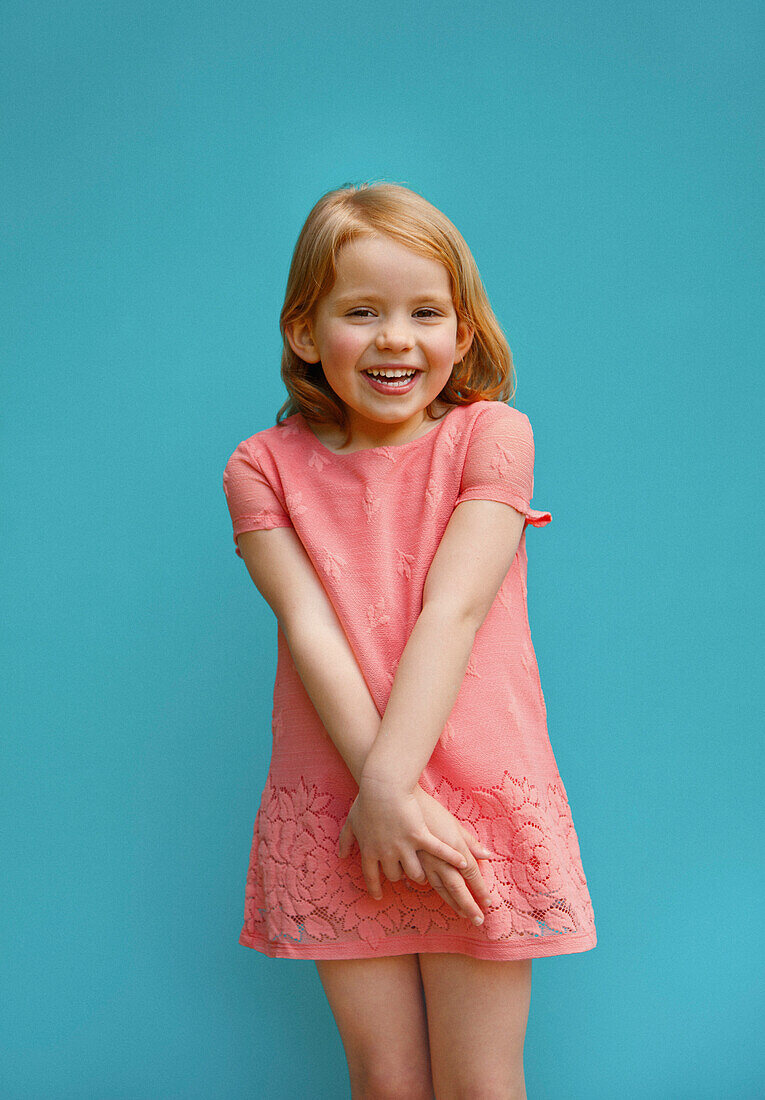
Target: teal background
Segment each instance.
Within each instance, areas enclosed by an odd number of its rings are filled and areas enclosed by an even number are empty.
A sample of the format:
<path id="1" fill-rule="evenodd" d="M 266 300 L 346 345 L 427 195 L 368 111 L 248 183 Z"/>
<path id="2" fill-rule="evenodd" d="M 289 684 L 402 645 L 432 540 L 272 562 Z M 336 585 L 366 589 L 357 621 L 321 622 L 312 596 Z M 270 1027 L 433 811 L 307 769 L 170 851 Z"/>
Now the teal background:
<path id="1" fill-rule="evenodd" d="M 763 1055 L 752 1025 L 762 1014 L 762 670 L 761 533 L 763 22 L 755 3 L 473 3 L 304 4 L 11 2 L 4 7 L 2 95 L 4 615 L 3 918 L 0 1092 L 6 1100 L 230 1100 L 349 1097 L 344 1052 L 313 963 L 270 959 L 238 944 L 252 826 L 268 768 L 276 622 L 236 556 L 220 477 L 237 442 L 272 424 L 282 400 L 278 319 L 292 247 L 311 205 L 329 188 L 369 178 L 404 182 L 445 211 L 471 246 L 518 369 L 516 405 L 530 416 L 537 444 L 535 506 L 553 512 L 552 525 L 528 532 L 530 613 L 553 747 L 570 800 L 599 932 L 595 950 L 535 961 L 525 1061 L 529 1100 L 750 1098 L 763 1093 Z"/>

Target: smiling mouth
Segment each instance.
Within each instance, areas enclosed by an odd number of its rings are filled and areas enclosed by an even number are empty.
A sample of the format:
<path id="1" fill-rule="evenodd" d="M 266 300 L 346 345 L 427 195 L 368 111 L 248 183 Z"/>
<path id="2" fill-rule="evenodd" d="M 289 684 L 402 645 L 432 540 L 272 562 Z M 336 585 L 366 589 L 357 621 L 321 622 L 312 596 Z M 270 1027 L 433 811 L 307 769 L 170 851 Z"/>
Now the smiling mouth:
<path id="1" fill-rule="evenodd" d="M 382 369 L 374 368 L 368 368 L 362 372 L 375 380 L 390 381 L 404 380 L 408 381 L 417 374 L 421 372 L 416 368 L 402 368 L 389 372 Z"/>
<path id="2" fill-rule="evenodd" d="M 417 377 L 421 372 L 414 370 L 403 375 L 396 375 L 386 376 L 382 374 L 375 374 L 367 370 L 362 372 L 367 378 L 371 387 L 379 393 L 394 395 L 398 393 L 404 394 L 412 390 Z"/>

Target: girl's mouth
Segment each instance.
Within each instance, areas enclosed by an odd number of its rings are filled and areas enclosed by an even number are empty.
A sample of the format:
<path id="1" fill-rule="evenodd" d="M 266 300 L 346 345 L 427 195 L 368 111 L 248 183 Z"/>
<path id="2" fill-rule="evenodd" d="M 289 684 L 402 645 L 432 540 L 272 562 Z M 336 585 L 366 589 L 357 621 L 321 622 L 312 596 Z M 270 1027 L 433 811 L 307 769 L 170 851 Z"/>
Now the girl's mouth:
<path id="1" fill-rule="evenodd" d="M 421 372 L 417 371 L 413 373 L 411 377 L 402 376 L 398 377 L 385 378 L 380 375 L 373 376 L 363 370 L 362 373 L 372 388 L 381 393 L 396 395 L 399 394 L 408 393 L 416 383 L 418 376 Z"/>

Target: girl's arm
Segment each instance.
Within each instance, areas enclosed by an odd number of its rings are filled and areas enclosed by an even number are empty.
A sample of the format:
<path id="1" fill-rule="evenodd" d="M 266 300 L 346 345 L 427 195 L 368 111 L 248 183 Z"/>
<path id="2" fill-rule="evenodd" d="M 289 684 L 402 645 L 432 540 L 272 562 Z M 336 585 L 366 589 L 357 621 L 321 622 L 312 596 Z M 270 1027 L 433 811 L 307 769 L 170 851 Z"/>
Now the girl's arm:
<path id="1" fill-rule="evenodd" d="M 460 493 L 429 570 L 423 593 L 423 608 L 400 659 L 379 733 L 365 763 L 360 785 L 360 796 L 369 790 L 408 792 L 430 757 L 458 695 L 475 637 L 516 555 L 526 522 L 542 527 L 552 520 L 550 513 L 530 508 L 534 485 L 534 436 L 528 416 L 500 401 L 487 401 L 480 406 L 472 430 L 460 481 Z"/>
<path id="2" fill-rule="evenodd" d="M 381 717 L 333 607 L 298 536 L 292 527 L 242 532 L 237 537 L 237 544 L 253 581 L 276 615 L 300 678 L 324 726 L 358 785 L 366 758 L 380 727 Z"/>
<path id="3" fill-rule="evenodd" d="M 251 578 L 276 615 L 297 671 L 321 721 L 358 784 L 367 756 L 380 729 L 381 718 L 337 615 L 294 528 L 283 527 L 240 532 L 236 541 Z M 446 808 L 416 785 L 420 816 L 415 815 L 416 824 L 421 826 L 423 814 L 431 840 L 426 849 L 436 857 L 437 865 L 428 864 L 428 881 L 449 904 L 471 918 L 481 913 L 466 886 L 468 880 L 475 895 L 487 904 L 489 893 L 475 858 L 487 855 L 482 846 Z M 425 877 L 417 858 L 409 860 L 410 877 L 420 880 Z M 453 868 L 464 859 L 468 864 L 462 874 Z M 452 839 L 452 845 L 442 843 L 433 832 Z M 395 882 L 401 875 L 394 870 L 386 876 Z"/>
<path id="4" fill-rule="evenodd" d="M 389 699 L 375 743 L 366 758 L 360 782 L 361 793 L 409 792 L 417 782 L 434 749 L 459 693 L 477 632 L 493 602 L 515 556 L 525 524 L 525 516 L 510 505 L 491 500 L 473 499 L 457 504 L 430 567 L 423 592 L 423 607 L 399 661 Z"/>

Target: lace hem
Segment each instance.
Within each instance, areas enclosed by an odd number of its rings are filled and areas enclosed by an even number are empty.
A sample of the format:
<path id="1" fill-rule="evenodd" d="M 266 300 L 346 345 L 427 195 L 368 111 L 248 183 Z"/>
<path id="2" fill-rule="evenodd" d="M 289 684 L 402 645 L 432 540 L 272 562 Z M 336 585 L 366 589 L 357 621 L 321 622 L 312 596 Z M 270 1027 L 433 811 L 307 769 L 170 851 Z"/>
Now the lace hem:
<path id="1" fill-rule="evenodd" d="M 598 945 L 595 929 L 590 932 L 549 935 L 505 944 L 489 941 L 479 941 L 475 938 L 436 933 L 425 935 L 396 935 L 387 940 L 379 940 L 371 944 L 358 940 L 341 943 L 317 943 L 306 940 L 295 943 L 267 940 L 258 933 L 250 934 L 244 927 L 237 942 L 272 958 L 288 958 L 309 960 L 322 959 L 367 958 L 417 953 L 436 953 L 445 952 L 469 955 L 473 958 L 504 961 L 527 958 L 548 957 L 587 951 Z"/>
<path id="2" fill-rule="evenodd" d="M 368 895 L 357 844 L 344 861 L 337 856 L 337 839 L 351 804 L 303 779 L 291 787 L 274 786 L 269 775 L 255 822 L 246 889 L 244 925 L 240 942 L 252 947 L 273 945 L 273 954 L 311 957 L 307 952 L 316 947 L 316 957 L 362 957 L 366 954 L 394 954 L 404 942 L 463 942 L 487 953 L 484 957 L 518 957 L 566 953 L 565 939 L 587 944 L 569 950 L 584 950 L 595 944 L 594 916 L 566 794 L 560 778 L 541 787 L 505 771 L 500 785 L 468 792 L 442 779 L 431 792 L 495 854 L 479 864 L 491 896 L 483 925 L 477 928 L 453 910 L 428 883 L 391 882 L 381 875 L 382 899 Z"/>

